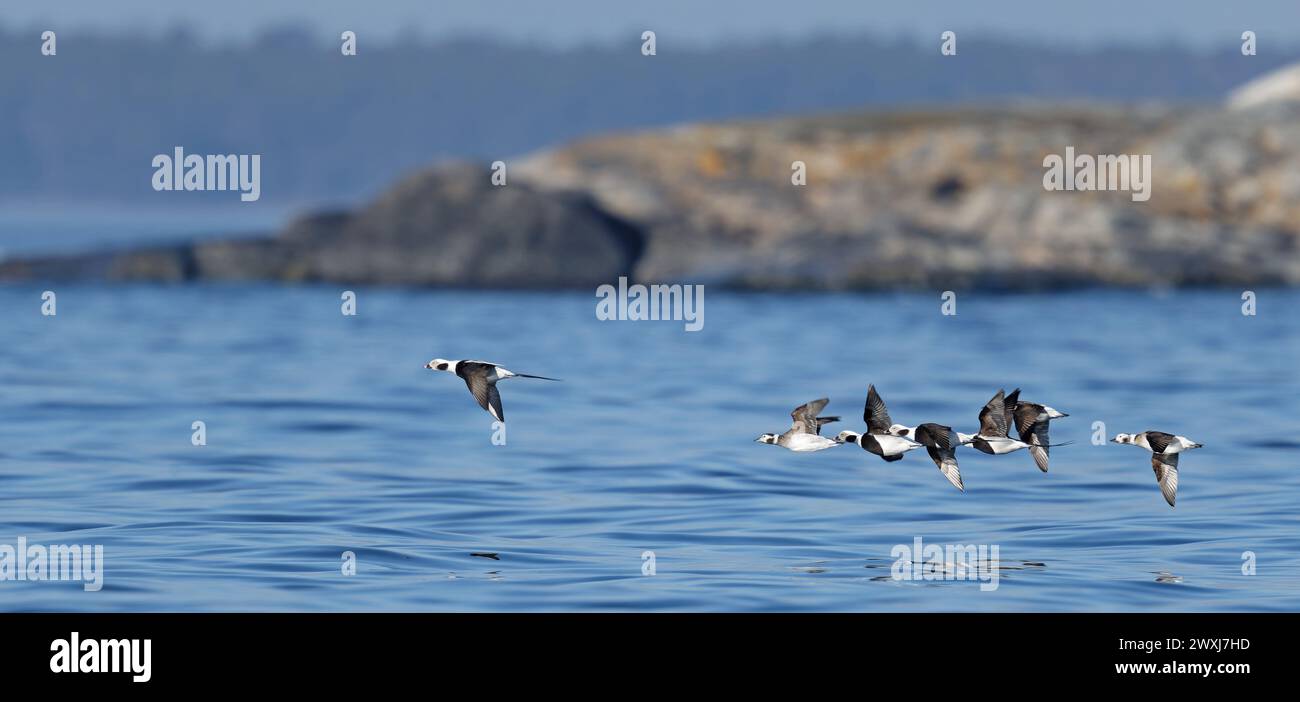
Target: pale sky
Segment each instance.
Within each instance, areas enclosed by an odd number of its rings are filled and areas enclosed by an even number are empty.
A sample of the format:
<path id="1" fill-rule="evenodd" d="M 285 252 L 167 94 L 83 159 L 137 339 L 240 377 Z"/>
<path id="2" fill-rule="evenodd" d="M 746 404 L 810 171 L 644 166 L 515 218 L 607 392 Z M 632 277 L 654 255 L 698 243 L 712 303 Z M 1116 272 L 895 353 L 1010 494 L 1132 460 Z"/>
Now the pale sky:
<path id="1" fill-rule="evenodd" d="M 406 29 L 426 37 L 473 34 L 560 45 L 612 41 L 650 29 L 657 31 L 661 51 L 676 41 L 693 44 L 759 37 L 797 37 L 820 31 L 874 31 L 884 35 L 929 40 L 944 30 L 990 33 L 1054 42 L 1162 42 L 1171 40 L 1199 46 L 1237 46 L 1243 29 L 1255 30 L 1265 51 L 1268 43 L 1296 45 L 1285 29 L 1300 31 L 1300 0 L 592 0 L 222 0 L 213 3 L 184 0 L 2 0 L 0 25 L 10 30 L 31 28 L 94 29 L 122 33 L 156 33 L 182 23 L 209 40 L 243 40 L 274 24 L 305 23 L 323 35 L 335 36 L 344 28 L 385 41 Z"/>

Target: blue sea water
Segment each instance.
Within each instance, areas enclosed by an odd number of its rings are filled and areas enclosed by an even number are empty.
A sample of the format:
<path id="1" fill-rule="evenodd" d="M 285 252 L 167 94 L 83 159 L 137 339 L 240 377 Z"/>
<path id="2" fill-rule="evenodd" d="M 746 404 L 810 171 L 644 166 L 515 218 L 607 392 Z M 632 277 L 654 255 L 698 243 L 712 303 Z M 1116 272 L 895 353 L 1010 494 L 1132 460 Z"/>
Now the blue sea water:
<path id="1" fill-rule="evenodd" d="M 707 290 L 703 331 L 687 333 L 680 322 L 601 322 L 592 295 L 358 289 L 358 316 L 341 315 L 340 287 L 59 285 L 57 316 L 40 315 L 42 286 L 0 286 L 0 544 L 103 544 L 103 590 L 86 593 L 78 582 L 0 582 L 0 609 L 99 611 L 607 610 L 768 611 L 1272 611 L 1300 609 L 1300 392 L 1300 291 L 1258 290 L 1258 315 L 1242 316 L 1240 290 L 996 295 L 958 292 L 956 316 L 941 316 L 939 295 L 730 294 Z M 801 455 L 752 441 L 761 432 L 786 430 L 793 406 L 826 395 L 841 428 L 859 429 L 867 383 L 876 383 L 899 422 L 938 421 L 971 432 L 981 406 L 1002 387 L 1071 414 L 1052 424 L 1052 440 L 1075 443 L 1053 450 L 1051 472 L 1040 473 L 1025 452 L 998 457 L 959 450 L 966 494 L 951 488 L 922 450 L 888 464 L 852 445 Z M 988 592 L 971 580 L 913 581 L 892 579 L 893 550 L 920 537 L 924 543 L 998 546 L 998 588 Z M 508 425 L 505 446 L 493 445 L 493 425 L 457 377 L 422 369 L 431 357 L 489 359 L 517 371 L 564 378 L 562 384 L 514 378 L 501 384 Z M 1206 447 L 1183 455 L 1177 509 L 1165 505 L 1142 449 L 1092 441 L 1099 421 L 1107 434 L 1157 429 L 1190 436 Z M 207 446 L 191 445 L 192 422 L 206 422 Z M 356 575 L 341 573 L 346 551 L 356 555 Z M 1254 575 L 1243 574 L 1243 553 L 1253 552 Z M 643 573 L 646 551 L 654 553 L 654 574 Z"/>
<path id="2" fill-rule="evenodd" d="M 60 203 L 20 206 L 0 200 L 0 259 L 70 253 L 148 245 L 165 245 L 194 240 L 264 235 L 276 230 L 288 220 L 290 208 L 256 202 L 252 208 L 239 206 L 251 204 L 237 201 L 221 206 L 179 208 L 172 210 L 146 210 L 143 214 L 139 209 L 121 205 L 103 205 L 98 207 L 76 206 Z"/>

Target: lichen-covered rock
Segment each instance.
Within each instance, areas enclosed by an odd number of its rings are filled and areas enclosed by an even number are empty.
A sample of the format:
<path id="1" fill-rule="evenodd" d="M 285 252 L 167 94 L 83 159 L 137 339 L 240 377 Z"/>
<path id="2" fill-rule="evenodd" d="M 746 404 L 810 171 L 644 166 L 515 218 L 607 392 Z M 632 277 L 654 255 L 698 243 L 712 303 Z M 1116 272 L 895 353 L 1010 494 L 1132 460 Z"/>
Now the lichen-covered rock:
<path id="1" fill-rule="evenodd" d="M 594 139 L 531 158 L 516 171 L 540 187 L 593 193 L 602 207 L 643 227 L 649 244 L 635 271 L 640 279 L 700 281 L 739 287 L 847 289 L 985 287 L 1015 289 L 1091 285 L 1300 284 L 1300 191 L 1300 107 L 1279 107 L 1245 116 L 1215 109 L 1026 107 L 1008 109 L 849 115 L 682 128 L 673 131 Z M 1071 147 L 1078 154 L 1151 154 L 1151 199 L 1136 203 L 1129 192 L 1046 191 L 1043 158 Z M 807 165 L 807 186 L 793 186 L 789 177 L 795 160 Z"/>

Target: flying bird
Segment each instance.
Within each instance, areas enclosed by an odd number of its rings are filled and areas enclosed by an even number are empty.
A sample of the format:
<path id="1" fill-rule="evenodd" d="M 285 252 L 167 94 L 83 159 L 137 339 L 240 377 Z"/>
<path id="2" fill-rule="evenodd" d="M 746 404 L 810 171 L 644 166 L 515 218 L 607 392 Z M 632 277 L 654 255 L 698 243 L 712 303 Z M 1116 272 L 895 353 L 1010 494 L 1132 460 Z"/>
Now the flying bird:
<path id="1" fill-rule="evenodd" d="M 1029 451 L 1039 469 L 1044 472 L 1048 472 L 1050 443 L 1049 438 L 1049 420 L 1070 416 L 1051 407 L 1041 404 L 1019 401 L 1019 388 L 1006 397 L 1005 403 L 1012 411 L 1008 425 L 1016 428 L 1021 441 L 1030 444 Z"/>
<path id="2" fill-rule="evenodd" d="M 850 431 L 843 431 L 834 439 L 839 443 L 849 443 L 858 445 L 865 450 L 876 455 L 889 462 L 900 460 L 906 452 L 914 449 L 921 448 L 922 444 L 903 437 L 885 434 L 880 435 L 872 434 L 861 434 Z"/>
<path id="3" fill-rule="evenodd" d="M 887 407 L 873 385 L 870 384 L 864 409 L 864 418 L 871 434 L 883 434 L 906 439 L 917 444 L 911 448 L 924 447 L 941 472 L 955 487 L 964 492 L 964 486 L 955 454 L 956 448 L 962 443 L 951 427 L 933 423 L 926 423 L 911 427 L 894 423 L 890 417 Z"/>
<path id="4" fill-rule="evenodd" d="M 427 369 L 454 373 L 464 380 L 470 392 L 483 409 L 487 410 L 497 421 L 505 422 L 501 399 L 496 385 L 500 380 L 515 377 L 539 379 L 551 381 L 560 381 L 555 378 L 514 372 L 495 364 L 481 361 L 465 360 L 448 360 L 436 358 L 423 366 Z"/>
<path id="5" fill-rule="evenodd" d="M 1000 390 L 979 413 L 980 429 L 976 435 L 957 434 L 961 443 L 969 444 L 982 452 L 993 455 L 1000 455 L 1023 449 L 1029 449 L 1031 444 L 1009 437 L 1008 428 L 1015 409 L 1014 404 L 1007 404 L 1004 390 Z"/>
<path id="6" fill-rule="evenodd" d="M 795 408 L 791 413 L 793 422 L 791 428 L 781 435 L 766 433 L 756 438 L 756 442 L 778 445 L 797 452 L 819 451 L 839 445 L 839 442 L 820 435 L 820 430 L 823 425 L 840 420 L 838 416 L 824 417 L 817 416 L 830 400 L 821 398 Z"/>
<path id="7" fill-rule="evenodd" d="M 1178 483 L 1178 461 L 1181 451 L 1202 448 L 1202 444 L 1194 442 L 1187 437 L 1149 430 L 1135 435 L 1122 433 L 1118 434 L 1111 441 L 1115 443 L 1135 445 L 1152 451 L 1152 467 L 1163 496 L 1171 507 L 1174 507 Z"/>

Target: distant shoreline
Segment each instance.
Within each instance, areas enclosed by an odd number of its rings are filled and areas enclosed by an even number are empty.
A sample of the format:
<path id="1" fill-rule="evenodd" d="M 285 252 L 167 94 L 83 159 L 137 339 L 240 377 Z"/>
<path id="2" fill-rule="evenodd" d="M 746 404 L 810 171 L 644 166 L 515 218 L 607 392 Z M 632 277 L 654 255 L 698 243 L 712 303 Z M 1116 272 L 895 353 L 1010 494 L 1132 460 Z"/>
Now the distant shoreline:
<path id="1" fill-rule="evenodd" d="M 1300 103 L 1284 103 L 1243 110 L 1180 110 L 1172 107 L 1030 106 L 925 112 L 861 112 L 701 125 L 593 138 L 488 168 L 486 164 L 448 163 L 415 172 L 363 207 L 300 216 L 273 236 L 215 238 L 66 256 L 12 257 L 0 263 L 0 281 L 28 280 L 325 282 L 334 284 L 467 289 L 591 289 L 626 276 L 635 282 L 699 284 L 734 290 L 1043 290 L 1109 287 L 1124 289 L 1300 285 L 1300 201 L 1286 190 L 1300 158 Z M 1055 154 L 1144 154 L 1146 200 L 1124 193 L 1045 189 L 1043 165 Z"/>

